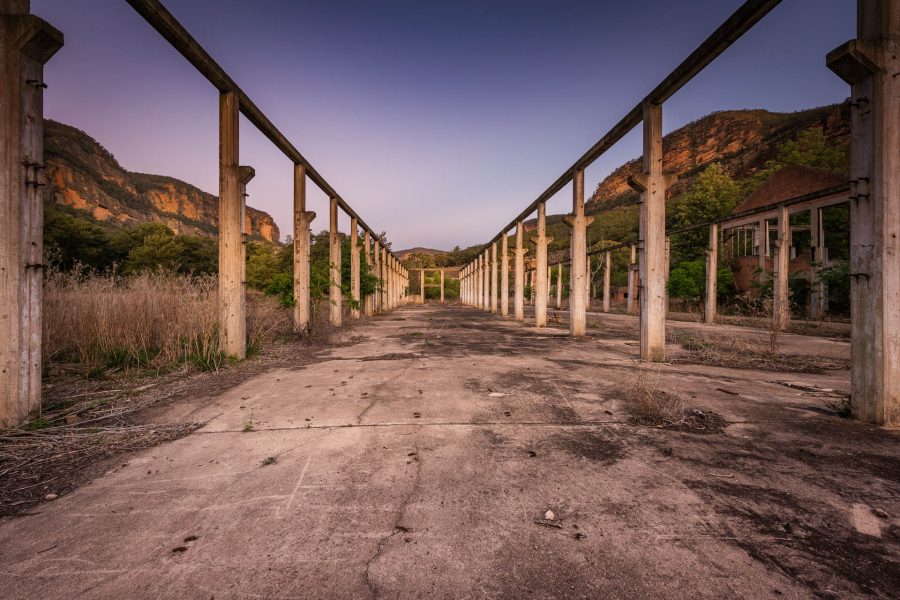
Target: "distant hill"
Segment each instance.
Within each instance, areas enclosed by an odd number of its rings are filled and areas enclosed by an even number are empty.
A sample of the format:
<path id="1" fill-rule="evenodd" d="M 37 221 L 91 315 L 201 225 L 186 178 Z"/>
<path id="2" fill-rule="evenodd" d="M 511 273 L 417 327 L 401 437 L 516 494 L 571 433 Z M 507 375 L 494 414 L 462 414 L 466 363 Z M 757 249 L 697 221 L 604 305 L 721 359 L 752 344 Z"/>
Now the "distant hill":
<path id="1" fill-rule="evenodd" d="M 411 255 L 425 255 L 434 257 L 447 255 L 450 252 L 441 250 L 421 247 L 416 247 L 408 249 L 393 252 L 401 262 Z"/>
<path id="2" fill-rule="evenodd" d="M 218 198 L 187 183 L 170 177 L 130 172 L 122 168 L 111 153 L 87 134 L 73 127 L 50 120 L 45 120 L 45 159 L 48 184 L 45 193 L 45 201 L 63 205 L 87 214 L 99 221 L 121 226 L 126 226 L 149 222 L 163 223 L 175 233 L 216 238 L 218 225 Z M 279 229 L 270 215 L 262 211 L 247 207 L 245 228 L 253 238 L 277 242 L 280 238 Z"/>

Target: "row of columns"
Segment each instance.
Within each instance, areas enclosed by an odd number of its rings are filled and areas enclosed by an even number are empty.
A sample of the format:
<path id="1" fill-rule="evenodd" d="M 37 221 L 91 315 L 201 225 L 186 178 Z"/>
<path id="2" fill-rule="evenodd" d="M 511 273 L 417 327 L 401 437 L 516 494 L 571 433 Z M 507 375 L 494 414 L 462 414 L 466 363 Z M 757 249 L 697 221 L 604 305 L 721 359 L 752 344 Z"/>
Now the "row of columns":
<path id="1" fill-rule="evenodd" d="M 419 275 L 420 279 L 419 284 L 420 295 L 419 300 L 420 304 L 425 304 L 425 275 L 426 271 L 434 271 L 439 273 L 439 300 L 441 304 L 445 303 L 445 269 L 441 268 L 428 269 L 422 268 Z"/>

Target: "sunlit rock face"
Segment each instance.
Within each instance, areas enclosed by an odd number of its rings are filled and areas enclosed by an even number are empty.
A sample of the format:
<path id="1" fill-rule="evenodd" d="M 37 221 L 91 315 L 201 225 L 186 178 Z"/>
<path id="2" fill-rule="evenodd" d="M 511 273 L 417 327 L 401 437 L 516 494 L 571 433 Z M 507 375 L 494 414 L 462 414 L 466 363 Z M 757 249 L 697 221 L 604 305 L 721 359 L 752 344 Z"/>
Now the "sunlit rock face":
<path id="1" fill-rule="evenodd" d="M 672 132 L 664 138 L 664 172 L 678 174 L 679 180 L 668 192 L 671 197 L 689 188 L 695 178 L 708 164 L 719 162 L 731 176 L 738 178 L 748 176 L 763 167 L 766 161 L 775 158 L 778 147 L 787 140 L 795 138 L 800 131 L 814 127 L 822 128 L 827 138 L 849 143 L 849 104 L 844 103 L 793 113 L 774 113 L 763 110 L 740 110 L 719 112 L 702 118 Z M 605 203 L 637 200 L 637 195 L 626 183 L 629 177 L 641 171 L 641 160 L 635 159 L 621 166 L 599 184 L 588 202 L 596 208 Z"/>
<path id="2" fill-rule="evenodd" d="M 163 223 L 176 233 L 209 237 L 217 236 L 218 220 L 218 198 L 182 181 L 169 177 L 129 172 L 120 166 L 114 156 L 88 135 L 77 129 L 48 119 L 45 123 L 45 154 L 47 181 L 45 200 L 69 207 L 88 214 L 96 220 L 124 226 L 148 222 Z M 280 239 L 279 229 L 270 215 L 262 211 L 248 207 L 246 215 L 245 230 L 254 238 L 275 241 Z"/>

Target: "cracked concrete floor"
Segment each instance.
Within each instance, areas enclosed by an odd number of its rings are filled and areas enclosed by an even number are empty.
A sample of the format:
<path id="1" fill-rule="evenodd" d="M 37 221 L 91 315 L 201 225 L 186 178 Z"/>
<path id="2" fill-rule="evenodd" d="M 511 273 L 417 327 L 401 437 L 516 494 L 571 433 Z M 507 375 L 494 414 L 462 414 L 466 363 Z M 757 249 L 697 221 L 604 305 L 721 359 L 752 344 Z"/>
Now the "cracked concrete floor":
<path id="1" fill-rule="evenodd" d="M 684 395 L 691 407 L 720 414 L 730 423 L 723 434 L 701 435 L 634 424 L 617 391 L 637 371 L 635 340 L 610 336 L 571 341 L 561 329 L 534 330 L 466 307 L 408 307 L 359 325 L 350 342 L 313 365 L 267 372 L 202 405 L 173 407 L 166 418 L 206 422 L 196 434 L 128 457 L 100 478 L 28 515 L 0 523 L 0 598 L 604 598 L 813 598 L 892 597 L 900 584 L 900 475 L 897 434 L 819 413 L 823 398 L 783 383 L 803 383 L 847 390 L 847 371 L 816 375 L 738 370 L 687 364 L 662 365 L 649 370 L 655 387 Z M 797 335 L 803 348 L 820 343 Z M 847 352 L 831 340 L 828 352 Z M 554 520 L 540 521 L 548 509 Z"/>

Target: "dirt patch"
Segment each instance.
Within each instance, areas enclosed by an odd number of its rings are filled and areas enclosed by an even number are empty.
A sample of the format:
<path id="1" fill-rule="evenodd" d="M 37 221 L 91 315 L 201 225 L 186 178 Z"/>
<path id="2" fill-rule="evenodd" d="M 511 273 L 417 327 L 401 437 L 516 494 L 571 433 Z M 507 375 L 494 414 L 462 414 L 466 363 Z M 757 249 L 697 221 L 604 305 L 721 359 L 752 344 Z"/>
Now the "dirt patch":
<path id="1" fill-rule="evenodd" d="M 749 485 L 721 479 L 685 481 L 686 485 L 704 497 L 722 518 L 733 543 L 746 551 L 750 556 L 806 586 L 821 598 L 844 598 L 851 594 L 862 593 L 876 597 L 891 598 L 900 587 L 900 563 L 896 545 L 900 538 L 900 530 L 895 526 L 889 528 L 880 539 L 852 531 L 846 514 L 825 503 L 772 488 Z"/>
<path id="2" fill-rule="evenodd" d="M 585 458 L 604 465 L 610 465 L 622 459 L 625 455 L 625 448 L 623 443 L 616 438 L 606 435 L 598 430 L 581 430 L 556 434 L 550 437 L 548 441 L 553 445 L 569 453 L 577 458 Z"/>
<path id="3" fill-rule="evenodd" d="M 390 353 L 382 355 L 369 356 L 358 359 L 363 362 L 372 361 L 382 361 L 405 360 L 421 358 L 421 355 L 413 353 Z"/>

